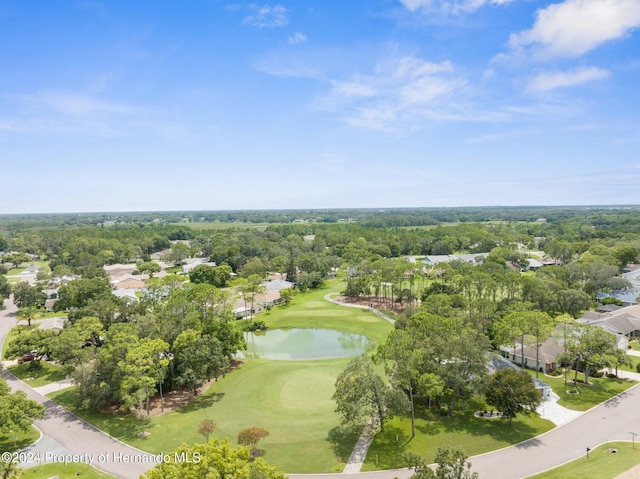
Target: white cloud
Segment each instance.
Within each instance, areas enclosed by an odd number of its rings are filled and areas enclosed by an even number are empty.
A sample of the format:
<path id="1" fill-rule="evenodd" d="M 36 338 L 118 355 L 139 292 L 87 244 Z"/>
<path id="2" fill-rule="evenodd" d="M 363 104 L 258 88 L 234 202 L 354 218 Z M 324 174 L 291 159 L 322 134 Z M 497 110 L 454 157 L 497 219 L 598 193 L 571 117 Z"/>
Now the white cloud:
<path id="1" fill-rule="evenodd" d="M 595 67 L 582 67 L 569 71 L 563 71 L 545 72 L 538 75 L 530 81 L 527 88 L 529 91 L 540 92 L 549 91 L 558 88 L 577 86 L 591 81 L 603 79 L 610 76 L 610 71 Z"/>
<path id="2" fill-rule="evenodd" d="M 514 50 L 531 49 L 535 58 L 544 59 L 555 57 L 578 57 L 606 42 L 621 38 L 640 25 L 640 0 L 567 0 L 562 3 L 554 4 L 537 11 L 535 24 L 532 29 L 510 35 L 510 45 Z"/>
<path id="3" fill-rule="evenodd" d="M 323 99 L 322 106 L 327 109 L 345 112 L 344 118 L 347 123 L 361 127 L 393 131 L 419 128 L 424 121 L 461 118 L 460 113 L 454 113 L 450 101 L 464 90 L 467 83 L 464 79 L 456 75 L 451 62 L 432 63 L 412 56 L 407 56 L 379 64 L 372 73 L 367 75 L 357 75 L 348 80 L 340 81 L 333 80 L 331 93 Z"/>
<path id="4" fill-rule="evenodd" d="M 295 32 L 292 36 L 288 38 L 288 40 L 289 44 L 293 45 L 306 42 L 308 37 L 304 34 L 300 32 Z"/>
<path id="5" fill-rule="evenodd" d="M 513 0 L 428 0 L 399 0 L 408 10 L 415 12 L 420 10 L 425 11 L 439 11 L 456 14 L 474 11 L 486 5 L 500 5 L 512 2 Z"/>
<path id="6" fill-rule="evenodd" d="M 282 27 L 288 24 L 288 11 L 283 5 L 276 5 L 272 6 L 267 4 L 261 7 L 252 3 L 249 7 L 253 13 L 244 18 L 242 22 L 244 24 L 261 28 L 267 28 Z"/>
<path id="7" fill-rule="evenodd" d="M 29 96 L 23 98 L 29 103 L 36 106 L 54 110 L 65 115 L 81 116 L 104 113 L 109 114 L 117 114 L 128 115 L 144 113 L 144 109 L 121 103 L 116 103 L 89 96 L 79 94 L 63 92 L 45 91 Z"/>

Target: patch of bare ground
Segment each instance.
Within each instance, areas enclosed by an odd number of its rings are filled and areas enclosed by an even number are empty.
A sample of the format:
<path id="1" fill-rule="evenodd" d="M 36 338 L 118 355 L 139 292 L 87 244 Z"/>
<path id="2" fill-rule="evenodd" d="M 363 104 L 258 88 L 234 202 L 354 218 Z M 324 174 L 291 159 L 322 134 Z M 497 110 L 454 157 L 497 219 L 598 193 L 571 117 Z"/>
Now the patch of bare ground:
<path id="1" fill-rule="evenodd" d="M 380 298 L 371 296 L 351 297 L 340 295 L 333 298 L 337 302 L 374 308 L 379 311 L 384 312 L 390 312 L 394 314 L 399 315 L 403 313 L 407 307 L 407 303 L 399 303 L 388 298 Z"/>
<path id="2" fill-rule="evenodd" d="M 155 417 L 165 414 L 188 404 L 206 392 L 216 379 L 212 379 L 201 386 L 194 395 L 192 390 L 188 389 L 176 389 L 163 392 L 162 401 L 159 393 L 150 398 L 150 416 Z M 128 415 L 115 406 L 105 411 L 115 415 Z M 243 362 L 232 358 L 229 372 L 238 368 Z"/>

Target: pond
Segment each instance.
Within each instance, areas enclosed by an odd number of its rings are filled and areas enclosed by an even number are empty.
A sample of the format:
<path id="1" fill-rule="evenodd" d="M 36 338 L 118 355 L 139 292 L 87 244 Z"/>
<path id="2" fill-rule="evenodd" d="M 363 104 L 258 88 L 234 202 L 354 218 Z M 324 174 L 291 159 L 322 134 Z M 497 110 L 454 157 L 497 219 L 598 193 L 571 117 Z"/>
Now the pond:
<path id="1" fill-rule="evenodd" d="M 334 330 L 320 329 L 293 328 L 289 329 L 275 329 L 264 332 L 245 332 L 245 338 L 247 345 L 246 353 L 239 352 L 237 356 L 256 359 L 287 360 L 302 360 L 335 358 L 355 356 L 370 350 L 375 344 L 363 335 Z"/>

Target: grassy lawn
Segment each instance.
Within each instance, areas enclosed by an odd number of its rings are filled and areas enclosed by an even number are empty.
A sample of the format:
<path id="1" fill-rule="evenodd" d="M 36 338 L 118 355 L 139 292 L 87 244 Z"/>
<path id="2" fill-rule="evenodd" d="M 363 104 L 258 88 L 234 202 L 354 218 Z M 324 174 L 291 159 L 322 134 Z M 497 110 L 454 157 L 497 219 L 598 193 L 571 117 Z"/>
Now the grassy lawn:
<path id="1" fill-rule="evenodd" d="M 555 393 L 560 396 L 558 404 L 572 410 L 585 411 L 605 401 L 636 384 L 636 381 L 604 378 L 589 378 L 591 385 L 587 386 L 579 381 L 584 381 L 584 375 L 579 372 L 577 386 L 574 387 L 572 381 L 574 377 L 574 373 L 568 374 L 568 383 L 565 385 L 563 377 L 555 378 L 541 375 L 540 379 L 550 385 Z M 577 391 L 577 394 L 573 394 L 568 391 Z"/>
<path id="2" fill-rule="evenodd" d="M 553 422 L 538 417 L 517 416 L 510 427 L 507 419 L 481 419 L 473 416 L 473 411 L 459 411 L 452 417 L 434 415 L 432 421 L 428 420 L 426 408 L 420 406 L 416 411 L 416 436 L 411 440 L 411 417 L 394 418 L 385 425 L 385 432 L 376 436 L 369 450 L 362 471 L 407 467 L 401 455 L 406 452 L 418 453 L 429 463 L 434 462 L 437 449 L 446 445 L 461 449 L 469 456 L 491 451 L 517 443 L 538 435 L 554 428 Z"/>
<path id="3" fill-rule="evenodd" d="M 344 283 L 339 280 L 328 281 L 325 288 L 307 293 L 297 293 L 289 305 L 278 306 L 269 312 L 256 315 L 254 319 L 264 321 L 269 328 L 318 328 L 331 329 L 362 334 L 377 343 L 383 342 L 388 334 L 394 327 L 391 323 L 364 309 L 342 306 L 327 302 L 323 297 L 329 293 L 338 293 L 344 289 Z"/>
<path id="4" fill-rule="evenodd" d="M 570 478 L 593 479 L 613 479 L 618 475 L 631 468 L 640 462 L 640 444 L 633 450 L 631 442 L 612 442 L 600 446 L 589 452 L 590 458 L 582 457 L 567 464 L 546 472 L 534 476 L 530 476 L 530 479 L 561 479 Z M 615 453 L 610 452 L 614 449 L 618 451 Z"/>
<path id="5" fill-rule="evenodd" d="M 38 430 L 31 426 L 26 432 L 17 432 L 16 434 L 0 435 L 0 451 L 3 452 L 7 451 L 12 452 L 19 450 L 31 444 L 39 438 L 40 434 Z"/>
<path id="6" fill-rule="evenodd" d="M 628 358 L 631 360 L 632 364 L 631 366 L 627 366 L 625 365 L 620 368 L 620 369 L 633 372 L 637 372 L 636 367 L 640 362 L 640 357 L 638 356 L 634 356 L 628 355 Z"/>
<path id="7" fill-rule="evenodd" d="M 49 363 L 44 361 L 40 361 L 40 366 L 37 370 L 32 367 L 32 363 L 25 363 L 10 367 L 8 369 L 11 373 L 32 387 L 38 387 L 65 379 L 66 375 L 63 367 Z"/>
<path id="8" fill-rule="evenodd" d="M 638 340 L 633 340 L 629 342 L 629 346 L 631 346 L 631 348 L 637 351 L 640 351 L 640 341 Z"/>
<path id="9" fill-rule="evenodd" d="M 4 357 L 4 352 L 6 348 L 20 332 L 20 329 L 15 327 L 10 330 L 6 336 L 4 341 L 2 344 L 2 353 L 1 358 L 6 361 L 5 355 Z M 6 318 L 5 317 L 4 321 L 13 321 L 13 320 Z"/>
<path id="10" fill-rule="evenodd" d="M 85 479 L 110 479 L 115 477 L 102 472 L 86 464 L 78 463 L 66 465 L 53 463 L 25 469 L 22 479 L 49 479 L 53 477 L 57 477 L 61 479 L 75 479 L 78 477 Z"/>
<path id="11" fill-rule="evenodd" d="M 16 268 L 12 268 L 7 271 L 6 275 L 9 276 L 19 275 L 21 273 L 27 269 L 24 267 L 18 267 Z"/>
<path id="12" fill-rule="evenodd" d="M 134 418 L 76 410 L 73 406 L 75 388 L 59 391 L 48 396 L 106 432 L 136 447 L 153 453 L 168 452 L 184 442 L 191 443 L 204 441 L 197 431 L 200 422 L 208 418 L 217 422 L 215 436 L 228 439 L 234 445 L 241 429 L 254 426 L 268 429 L 270 436 L 261 441 L 259 446 L 266 450 L 265 460 L 288 472 L 321 472 L 340 471 L 357 438 L 353 437 L 329 439 L 330 432 L 339 425 L 339 418 L 334 411 L 336 405 L 331 401 L 336 377 L 345 367 L 348 359 L 318 361 L 280 361 L 250 360 L 212 386 L 205 394 L 192 403 L 180 409 L 152 419 L 147 431 L 151 433 L 147 438 L 136 437 L 141 428 Z M 337 461 L 338 454 L 346 452 L 346 456 Z"/>

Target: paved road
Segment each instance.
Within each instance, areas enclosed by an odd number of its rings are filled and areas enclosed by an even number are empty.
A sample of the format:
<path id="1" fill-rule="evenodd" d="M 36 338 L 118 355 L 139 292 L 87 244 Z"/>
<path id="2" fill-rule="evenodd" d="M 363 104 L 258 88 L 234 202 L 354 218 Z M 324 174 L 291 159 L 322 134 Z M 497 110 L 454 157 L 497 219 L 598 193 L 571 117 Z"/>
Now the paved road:
<path id="1" fill-rule="evenodd" d="M 80 456 L 78 462 L 90 463 L 91 459 L 95 467 L 122 479 L 136 479 L 147 470 L 153 467 L 155 463 L 142 463 L 143 460 L 153 461 L 153 456 L 115 440 L 35 391 L 5 370 L 1 373 L 12 389 L 25 391 L 28 397 L 46 405 L 46 415 L 44 420 L 38 420 L 33 423 L 43 434 L 43 439 L 29 450 L 41 453 L 39 462 L 61 462 L 66 454 L 72 453 Z M 0 311 L 0 343 L 15 324 L 15 316 L 16 308 L 10 299 Z M 38 465 L 37 460 L 29 464 L 23 463 L 24 467 Z M 98 457 L 105 454 L 103 462 L 98 463 Z M 125 462 L 131 460 L 138 462 Z"/>

